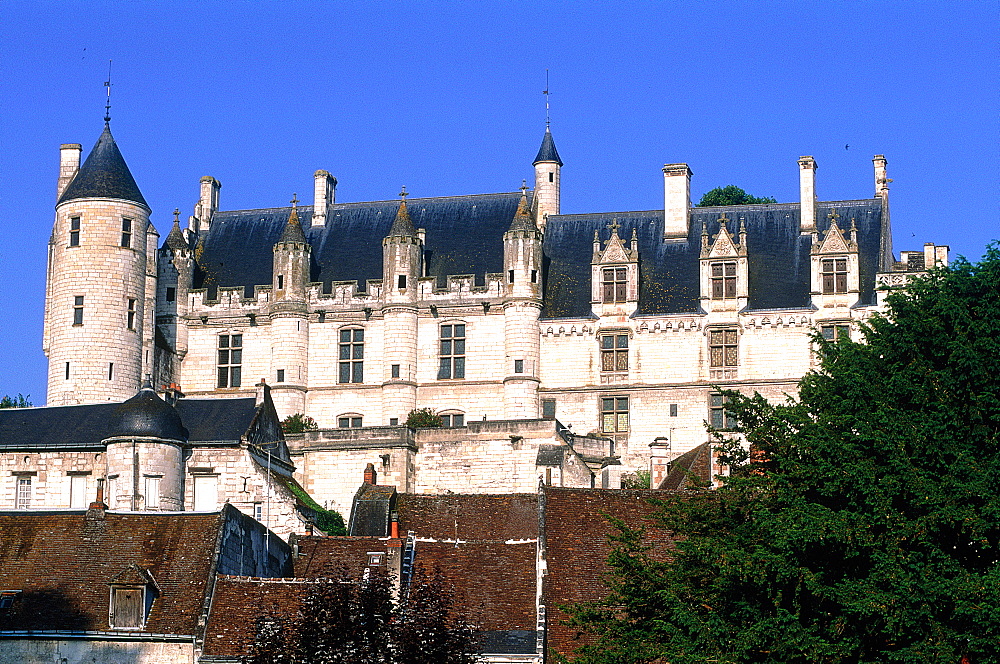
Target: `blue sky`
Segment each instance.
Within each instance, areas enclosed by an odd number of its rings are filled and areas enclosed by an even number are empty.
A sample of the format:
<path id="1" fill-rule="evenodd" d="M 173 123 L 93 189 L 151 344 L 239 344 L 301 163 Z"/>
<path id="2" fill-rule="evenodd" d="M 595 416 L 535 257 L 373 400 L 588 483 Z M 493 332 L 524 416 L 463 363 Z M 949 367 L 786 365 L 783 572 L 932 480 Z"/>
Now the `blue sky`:
<path id="1" fill-rule="evenodd" d="M 693 171 L 692 198 L 716 186 L 735 184 L 755 195 L 798 200 L 797 158 L 808 153 L 818 160 L 817 189 L 820 200 L 867 198 L 873 195 L 872 155 L 882 153 L 888 158 L 895 252 L 935 242 L 976 260 L 1000 233 L 998 202 L 998 49 L 1000 26 L 997 2 L 535 2 L 531 3 L 133 2 L 7 0 L 0 5 L 0 210 L 4 230 L 0 250 L 0 394 L 27 393 L 37 406 L 44 403 L 46 362 L 40 348 L 46 245 L 52 227 L 59 144 L 79 142 L 87 154 L 102 130 L 108 60 L 113 59 L 112 130 L 165 238 L 175 206 L 190 215 L 203 174 L 220 179 L 222 209 L 280 206 L 295 192 L 309 203 L 313 171 L 324 167 L 338 177 L 338 202 L 393 199 L 403 184 L 415 197 L 515 190 L 527 178 L 544 129 L 545 69 L 550 69 L 552 129 L 563 162 L 563 212 L 646 210 L 662 206 L 662 164 L 686 161 Z"/>

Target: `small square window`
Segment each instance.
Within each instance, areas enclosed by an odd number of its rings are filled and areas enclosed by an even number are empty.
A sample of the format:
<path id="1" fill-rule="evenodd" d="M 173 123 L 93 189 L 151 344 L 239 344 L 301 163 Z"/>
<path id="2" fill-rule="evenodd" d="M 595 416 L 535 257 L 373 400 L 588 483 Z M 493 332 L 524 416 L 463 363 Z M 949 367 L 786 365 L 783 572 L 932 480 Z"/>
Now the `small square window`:
<path id="1" fill-rule="evenodd" d="M 81 222 L 79 217 L 72 217 L 70 221 L 69 246 L 76 247 L 80 245 L 80 234 Z"/>
<path id="2" fill-rule="evenodd" d="M 407 279 L 406 275 L 398 275 L 398 289 L 405 289 L 407 286 Z"/>
<path id="3" fill-rule="evenodd" d="M 509 270 L 508 273 L 508 283 L 514 283 L 514 270 Z"/>
<path id="4" fill-rule="evenodd" d="M 537 283 L 537 270 L 531 270 L 530 277 L 531 283 Z"/>
<path id="5" fill-rule="evenodd" d="M 84 307 L 84 296 L 74 296 L 73 315 L 73 325 L 83 325 Z"/>
<path id="6" fill-rule="evenodd" d="M 524 372 L 524 361 L 520 359 L 514 361 L 514 372 L 519 374 Z"/>
<path id="7" fill-rule="evenodd" d="M 166 302 L 174 302 L 176 299 L 176 287 L 166 287 Z"/>
<path id="8" fill-rule="evenodd" d="M 391 378 L 400 378 L 400 364 L 392 364 L 391 367 Z"/>
<path id="9" fill-rule="evenodd" d="M 399 422 L 399 418 L 390 418 L 389 421 L 389 425 L 392 426 L 398 426 Z"/>
<path id="10" fill-rule="evenodd" d="M 677 417 L 678 415 L 678 404 L 670 404 L 669 407 L 669 416 L 672 417 Z"/>
<path id="11" fill-rule="evenodd" d="M 285 381 L 285 370 L 283 369 L 279 369 L 277 370 L 276 371 L 276 382 L 280 383 Z"/>

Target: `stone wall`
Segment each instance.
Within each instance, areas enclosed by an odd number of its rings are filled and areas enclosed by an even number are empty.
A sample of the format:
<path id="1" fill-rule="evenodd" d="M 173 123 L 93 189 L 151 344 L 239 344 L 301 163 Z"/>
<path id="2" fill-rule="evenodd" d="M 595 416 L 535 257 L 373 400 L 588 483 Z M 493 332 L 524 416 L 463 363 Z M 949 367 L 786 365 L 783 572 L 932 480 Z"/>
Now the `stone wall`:
<path id="1" fill-rule="evenodd" d="M 159 642 L 151 641 L 103 640 L 99 638 L 71 639 L 63 638 L 43 639 L 38 637 L 31 639 L 5 639 L 0 654 L 0 664 L 51 664 L 55 662 L 70 664 L 90 664 L 94 662 L 105 664 L 195 664 L 193 637 L 185 642 Z"/>

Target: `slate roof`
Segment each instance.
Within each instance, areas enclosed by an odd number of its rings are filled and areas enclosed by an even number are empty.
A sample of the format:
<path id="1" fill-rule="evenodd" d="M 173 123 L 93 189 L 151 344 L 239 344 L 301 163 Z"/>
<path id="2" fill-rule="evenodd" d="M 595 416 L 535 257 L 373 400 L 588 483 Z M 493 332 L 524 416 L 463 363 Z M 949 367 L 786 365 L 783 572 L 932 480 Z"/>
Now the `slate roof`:
<path id="1" fill-rule="evenodd" d="M 138 436 L 182 441 L 187 439 L 188 431 L 184 428 L 179 414 L 175 408 L 168 404 L 155 393 L 147 383 L 138 394 L 118 405 L 114 412 L 110 427 L 111 435 L 119 437 Z"/>
<path id="2" fill-rule="evenodd" d="M 519 192 L 415 199 L 407 200 L 407 210 L 413 225 L 426 230 L 425 258 L 428 274 L 439 277 L 440 284 L 447 275 L 473 274 L 481 285 L 486 273 L 501 273 L 503 269 L 503 234 L 511 224 L 521 196 Z M 311 281 L 322 282 L 326 292 L 336 281 L 356 281 L 364 291 L 367 280 L 382 280 L 382 241 L 389 233 L 400 205 L 398 200 L 333 204 L 328 211 L 326 226 L 311 228 L 312 206 L 299 206 L 297 211 L 307 239 L 312 248 Z M 273 246 L 284 232 L 292 207 L 216 212 L 198 259 L 195 287 L 210 288 L 243 286 L 247 297 L 253 296 L 253 286 L 272 284 Z"/>
<path id="3" fill-rule="evenodd" d="M 395 510 L 396 500 L 396 490 L 394 486 L 386 485 L 373 485 L 365 483 L 359 489 L 354 498 L 347 531 L 347 535 L 358 536 L 385 536 L 389 534 L 391 512 Z"/>
<path id="4" fill-rule="evenodd" d="M 102 519 L 89 518 L 83 511 L 21 511 L 0 513 L 0 588 L 23 591 L 12 610 L 0 613 L 0 630 L 109 630 L 110 581 L 133 575 L 135 565 L 154 580 L 160 591 L 153 603 L 145 627 L 137 632 L 195 636 L 211 570 L 217 538 L 225 515 L 218 513 L 106 513 Z"/>
<path id="5" fill-rule="evenodd" d="M 58 202 L 62 203 L 70 200 L 88 198 L 108 198 L 132 201 L 148 207 L 110 131 L 109 124 L 106 123 L 102 134 L 74 178 L 64 191 Z"/>
<path id="6" fill-rule="evenodd" d="M 590 287 L 594 231 L 598 232 L 603 247 L 609 236 L 608 224 L 617 219 L 620 237 L 630 238 L 634 229 L 637 233 L 639 254 L 639 314 L 698 313 L 700 288 L 699 261 L 703 223 L 712 238 L 719 232 L 719 216 L 725 211 L 732 232 L 742 218 L 746 224 L 749 279 L 749 310 L 803 308 L 809 305 L 811 235 L 800 235 L 800 204 L 794 203 L 779 204 L 691 208 L 689 236 L 680 242 L 663 241 L 664 214 L 662 210 L 549 216 L 545 232 L 544 318 L 591 318 Z M 874 304 L 874 274 L 892 264 L 888 222 L 883 217 L 881 199 L 817 203 L 817 226 L 822 233 L 829 227 L 828 213 L 835 208 L 845 229 L 854 218 L 857 226 L 861 275 L 861 304 Z"/>
<path id="7" fill-rule="evenodd" d="M 98 403 L 82 405 L 13 409 L 0 409 L 0 450 L 93 449 L 101 448 L 101 441 L 113 435 L 115 427 L 115 411 L 122 405 L 118 403 Z M 220 442 L 236 444 L 250 425 L 256 409 L 255 398 L 231 399 L 180 399 L 175 406 L 182 422 L 188 429 L 188 443 Z"/>
<path id="8" fill-rule="evenodd" d="M 556 149 L 550 129 L 547 127 L 539 150 L 533 163 L 533 165 L 543 162 L 555 162 L 561 167 L 563 164 Z"/>

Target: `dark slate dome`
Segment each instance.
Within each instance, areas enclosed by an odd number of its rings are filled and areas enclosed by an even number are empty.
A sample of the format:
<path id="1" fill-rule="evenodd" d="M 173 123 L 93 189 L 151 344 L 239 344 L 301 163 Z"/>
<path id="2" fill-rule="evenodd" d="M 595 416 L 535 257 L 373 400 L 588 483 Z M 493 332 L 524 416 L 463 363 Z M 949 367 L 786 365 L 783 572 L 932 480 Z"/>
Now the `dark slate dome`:
<path id="1" fill-rule="evenodd" d="M 147 383 L 138 394 L 119 405 L 112 414 L 108 437 L 147 437 L 187 441 L 188 434 L 176 409 L 161 399 Z"/>
<path id="2" fill-rule="evenodd" d="M 149 208 L 126 164 L 124 159 L 111 134 L 109 126 L 105 123 L 105 128 L 93 149 L 58 201 L 62 203 L 70 200 L 86 198 L 108 198 L 132 201 Z"/>

